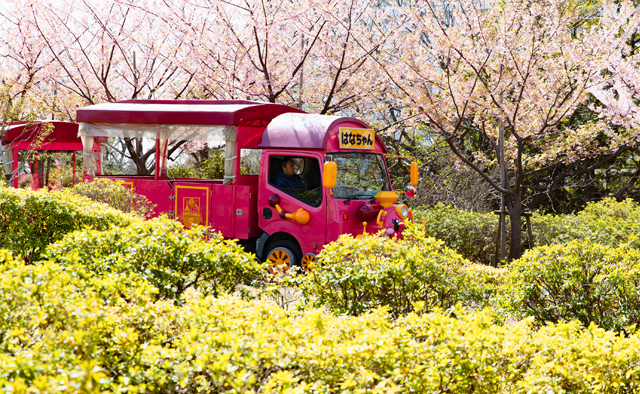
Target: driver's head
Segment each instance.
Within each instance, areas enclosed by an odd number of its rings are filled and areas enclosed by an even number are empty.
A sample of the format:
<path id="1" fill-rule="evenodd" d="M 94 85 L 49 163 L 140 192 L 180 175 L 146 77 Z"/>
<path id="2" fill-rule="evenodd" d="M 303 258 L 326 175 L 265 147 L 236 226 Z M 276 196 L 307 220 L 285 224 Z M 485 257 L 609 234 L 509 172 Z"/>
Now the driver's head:
<path id="1" fill-rule="evenodd" d="M 289 176 L 293 175 L 296 169 L 296 167 L 295 163 L 293 159 L 288 157 L 285 157 L 282 162 L 282 168 L 284 173 L 288 176 Z"/>

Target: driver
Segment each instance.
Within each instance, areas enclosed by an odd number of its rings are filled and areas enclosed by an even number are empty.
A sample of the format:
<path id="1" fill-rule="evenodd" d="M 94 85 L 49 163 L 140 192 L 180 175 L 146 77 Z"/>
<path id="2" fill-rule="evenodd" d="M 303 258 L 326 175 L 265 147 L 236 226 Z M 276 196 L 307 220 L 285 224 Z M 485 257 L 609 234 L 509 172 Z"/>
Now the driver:
<path id="1" fill-rule="evenodd" d="M 285 157 L 282 161 L 282 167 L 278 174 L 276 178 L 275 186 L 282 189 L 287 188 L 302 190 L 305 190 L 306 188 L 302 180 L 299 175 L 295 174 L 296 166 L 293 158 L 289 157 Z"/>

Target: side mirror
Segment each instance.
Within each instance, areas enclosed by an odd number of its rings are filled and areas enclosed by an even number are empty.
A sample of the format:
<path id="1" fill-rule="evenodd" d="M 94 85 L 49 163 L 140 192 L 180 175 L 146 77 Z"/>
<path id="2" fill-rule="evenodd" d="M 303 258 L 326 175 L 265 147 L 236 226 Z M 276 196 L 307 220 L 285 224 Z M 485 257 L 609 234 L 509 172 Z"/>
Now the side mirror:
<path id="1" fill-rule="evenodd" d="M 336 187 L 337 181 L 337 165 L 334 161 L 324 162 L 323 181 L 323 186 L 326 188 L 332 189 Z"/>
<path id="2" fill-rule="evenodd" d="M 410 173 L 410 182 L 413 187 L 417 186 L 419 181 L 419 171 L 418 164 L 415 162 L 411 162 Z"/>

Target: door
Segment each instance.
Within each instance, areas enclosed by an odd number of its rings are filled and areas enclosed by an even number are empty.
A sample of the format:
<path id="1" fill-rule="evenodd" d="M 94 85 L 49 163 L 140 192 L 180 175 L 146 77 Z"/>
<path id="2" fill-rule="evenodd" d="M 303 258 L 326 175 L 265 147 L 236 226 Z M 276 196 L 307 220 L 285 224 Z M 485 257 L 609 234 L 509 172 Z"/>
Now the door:
<path id="1" fill-rule="evenodd" d="M 302 255 L 309 253 L 317 254 L 326 241 L 326 207 L 320 167 L 321 159 L 320 154 L 277 151 L 264 153 L 260 167 L 266 170 L 261 174 L 260 183 L 260 197 L 258 203 L 259 226 L 268 234 L 272 236 L 282 232 L 292 235 L 300 245 Z M 274 199 L 280 200 L 276 207 L 272 206 Z M 308 213 L 308 222 L 305 223 L 305 218 Z M 271 196 L 272 204 L 268 203 Z M 284 216 L 289 213 L 289 217 Z"/>

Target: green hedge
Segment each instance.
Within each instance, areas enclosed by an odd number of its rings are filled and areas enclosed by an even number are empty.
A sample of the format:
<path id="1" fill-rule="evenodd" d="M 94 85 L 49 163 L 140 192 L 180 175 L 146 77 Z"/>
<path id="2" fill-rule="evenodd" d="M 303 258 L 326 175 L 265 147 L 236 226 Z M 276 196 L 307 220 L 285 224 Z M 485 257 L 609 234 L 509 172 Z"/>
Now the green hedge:
<path id="1" fill-rule="evenodd" d="M 125 226 L 141 220 L 134 216 L 128 215 L 106 205 L 97 203 L 85 197 L 69 195 L 61 192 L 34 191 L 0 187 L 0 248 L 5 248 L 20 256 L 27 262 L 31 262 L 37 259 L 47 245 L 59 240 L 66 234 L 86 227 L 98 230 L 105 230 L 112 226 Z"/>
<path id="2" fill-rule="evenodd" d="M 380 306 L 386 306 L 392 316 L 399 316 L 414 311 L 417 302 L 429 311 L 435 307 L 448 308 L 466 299 L 472 286 L 465 286 L 466 277 L 463 267 L 470 263 L 452 250 L 444 246 L 442 241 L 425 237 L 422 227 L 418 225 L 405 228 L 403 240 L 390 239 L 385 235 L 368 235 L 357 239 L 347 235 L 340 237 L 338 241 L 327 245 L 319 255 L 319 262 L 317 267 L 299 281 L 303 296 L 309 304 L 315 307 L 325 306 L 335 313 L 357 315 Z"/>
<path id="3" fill-rule="evenodd" d="M 487 265 L 476 263 L 470 263 L 463 266 L 465 293 L 467 295 L 466 304 L 477 308 L 482 307 L 494 307 L 498 304 L 500 292 L 504 285 L 509 272 L 507 268 L 495 268 Z"/>
<path id="4" fill-rule="evenodd" d="M 185 163 L 181 164 L 174 164 L 168 168 L 168 176 L 176 178 L 193 178 L 216 179 L 222 179 L 224 175 L 225 154 L 223 149 L 210 150 L 209 153 L 210 157 L 199 164 L 195 165 L 190 165 Z"/>
<path id="5" fill-rule="evenodd" d="M 73 187 L 68 189 L 64 189 L 65 192 L 74 195 L 81 195 L 97 202 L 104 203 L 114 208 L 126 213 L 131 213 L 146 219 L 150 218 L 154 214 L 155 206 L 144 196 L 136 193 L 130 189 L 122 186 L 122 180 L 113 180 L 106 178 L 96 178 L 92 181 L 79 183 Z"/>
<path id="6" fill-rule="evenodd" d="M 631 240 L 640 238 L 640 205 L 636 202 L 629 199 L 619 202 L 612 198 L 606 198 L 598 202 L 587 204 L 585 209 L 575 214 L 567 215 L 533 215 L 532 228 L 536 245 L 547 245 L 564 243 L 572 241 L 589 241 L 600 244 L 615 247 Z"/>
<path id="7" fill-rule="evenodd" d="M 615 246 L 633 239 L 640 239 L 640 204 L 630 199 L 620 202 L 612 198 L 606 198 L 601 201 L 587 204 L 585 209 L 575 214 L 565 215 L 542 215 L 534 212 L 531 218 L 531 224 L 535 246 L 540 246 L 585 240 L 605 245 Z M 491 260 L 490 255 L 495 253 L 498 217 L 492 213 L 482 213 L 466 211 L 450 206 L 439 204 L 434 207 L 414 209 L 415 222 L 421 225 L 424 221 L 426 234 L 444 241 L 445 245 L 455 250 L 464 257 L 476 263 L 490 264 Z M 526 231 L 523 218 L 523 247 L 527 245 Z M 507 249 L 510 242 L 510 231 L 507 227 Z"/>
<path id="8" fill-rule="evenodd" d="M 245 301 L 236 297 L 204 298 L 195 293 L 186 296 L 184 305 L 178 306 L 171 302 L 153 301 L 148 284 L 121 274 L 94 275 L 77 263 L 64 267 L 47 261 L 36 266 L 13 260 L 5 253 L 0 253 L 0 352 L 0 386 L 6 392 L 127 392 L 308 393 L 409 392 L 487 393 L 572 392 L 629 393 L 639 391 L 640 337 L 636 333 L 620 336 L 593 326 L 582 329 L 577 322 L 549 325 L 536 330 L 529 319 L 509 325 L 495 324 L 496 316 L 487 311 L 471 312 L 458 308 L 451 312 L 413 313 L 393 320 L 383 308 L 355 317 L 325 315 L 319 310 L 300 312 L 287 311 L 264 301 Z"/>
<path id="9" fill-rule="evenodd" d="M 536 248 L 526 253 L 522 258 L 511 263 L 501 291 L 505 308 L 519 317 L 533 316 L 539 323 L 578 320 L 585 326 L 594 323 L 606 329 L 622 330 L 632 325 L 640 323 L 640 251 L 624 246 L 616 248 L 591 243 L 587 241 L 574 241 L 570 243 Z"/>
<path id="10" fill-rule="evenodd" d="M 495 253 L 496 236 L 498 217 L 492 213 L 481 213 L 462 210 L 452 206 L 437 203 L 436 207 L 415 209 L 414 213 L 415 223 L 424 225 L 426 235 L 445 241 L 445 245 L 459 253 L 464 257 L 474 262 L 487 264 L 491 262 L 490 255 Z"/>
<path id="11" fill-rule="evenodd" d="M 60 241 L 47 248 L 42 258 L 62 264 L 75 264 L 78 258 L 87 269 L 100 275 L 107 272 L 138 276 L 146 280 L 158 289 L 158 298 L 179 300 L 183 293 L 190 288 L 195 288 L 206 294 L 218 294 L 236 289 L 238 285 L 253 281 L 260 277 L 264 270 L 263 266 L 255 260 L 255 256 L 245 252 L 236 242 L 216 237 L 207 240 L 203 235 L 204 227 L 197 227 L 186 231 L 181 223 L 164 218 L 158 218 L 144 222 L 137 222 L 126 228 L 114 228 L 103 231 L 79 231 L 70 234 Z"/>
<path id="12" fill-rule="evenodd" d="M 49 262 L 41 262 L 36 265 L 25 265 L 23 261 L 14 259 L 4 251 L 0 251 L 0 274 L 4 278 L 0 283 L 0 386 L 3 390 L 18 393 L 99 392 L 130 372 L 136 370 L 136 362 L 147 345 L 167 340 L 179 330 L 180 319 L 171 303 L 153 303 L 150 295 L 156 290 L 139 279 L 127 275 L 107 273 L 99 277 L 85 270 L 77 259 L 66 268 Z"/>

